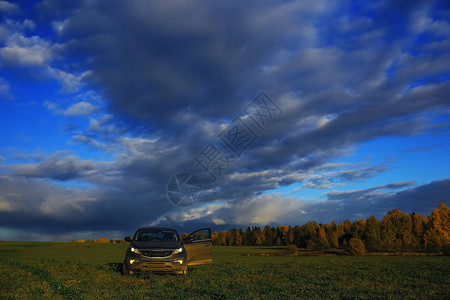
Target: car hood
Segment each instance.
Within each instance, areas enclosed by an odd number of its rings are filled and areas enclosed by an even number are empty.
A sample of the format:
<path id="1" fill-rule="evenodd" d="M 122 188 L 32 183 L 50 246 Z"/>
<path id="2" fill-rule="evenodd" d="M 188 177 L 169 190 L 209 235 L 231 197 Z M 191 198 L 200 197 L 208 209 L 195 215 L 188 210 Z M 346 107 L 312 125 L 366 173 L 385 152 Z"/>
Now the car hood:
<path id="1" fill-rule="evenodd" d="M 133 241 L 132 243 L 136 248 L 141 249 L 176 249 L 180 247 L 181 247 L 181 242 L 173 241 Z"/>

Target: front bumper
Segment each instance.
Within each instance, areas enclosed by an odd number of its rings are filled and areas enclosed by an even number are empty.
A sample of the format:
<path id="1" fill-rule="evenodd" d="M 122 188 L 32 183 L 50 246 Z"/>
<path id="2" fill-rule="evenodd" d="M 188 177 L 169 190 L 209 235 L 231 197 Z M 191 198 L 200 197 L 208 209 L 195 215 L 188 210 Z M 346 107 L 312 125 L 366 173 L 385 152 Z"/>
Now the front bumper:
<path id="1" fill-rule="evenodd" d="M 182 257 L 160 258 L 149 258 L 141 256 L 135 257 L 128 256 L 125 261 L 126 264 L 129 271 L 133 272 L 145 272 L 149 271 L 156 272 L 160 272 L 179 273 L 186 269 L 187 264 L 186 257 Z"/>

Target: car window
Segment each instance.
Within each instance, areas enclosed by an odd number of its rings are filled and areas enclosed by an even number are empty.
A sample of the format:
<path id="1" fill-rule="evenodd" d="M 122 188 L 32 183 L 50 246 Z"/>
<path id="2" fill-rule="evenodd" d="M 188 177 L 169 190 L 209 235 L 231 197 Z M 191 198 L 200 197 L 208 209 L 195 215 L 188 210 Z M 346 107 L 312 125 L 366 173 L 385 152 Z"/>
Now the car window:
<path id="1" fill-rule="evenodd" d="M 193 241 L 206 240 L 211 239 L 210 233 L 209 229 L 203 229 L 205 230 L 200 230 L 193 233 L 192 235 L 192 239 Z"/>
<path id="2" fill-rule="evenodd" d="M 178 241 L 178 237 L 177 235 L 174 231 L 164 230 L 140 230 L 136 233 L 135 238 L 135 240 L 138 241 Z"/>

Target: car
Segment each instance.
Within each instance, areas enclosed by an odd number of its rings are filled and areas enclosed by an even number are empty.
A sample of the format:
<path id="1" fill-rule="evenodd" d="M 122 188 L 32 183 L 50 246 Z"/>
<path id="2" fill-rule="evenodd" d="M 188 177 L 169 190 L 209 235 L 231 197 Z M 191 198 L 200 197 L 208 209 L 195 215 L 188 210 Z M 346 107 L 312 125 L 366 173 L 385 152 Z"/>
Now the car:
<path id="1" fill-rule="evenodd" d="M 130 242 L 122 268 L 122 275 L 127 275 L 131 274 L 151 271 L 164 273 L 187 274 L 188 266 L 195 265 L 212 263 L 212 251 L 211 228 L 203 228 L 196 230 L 188 235 L 183 239 L 181 239 L 176 229 L 164 227 L 143 227 L 137 229 L 133 237 L 126 237 L 125 241 Z"/>

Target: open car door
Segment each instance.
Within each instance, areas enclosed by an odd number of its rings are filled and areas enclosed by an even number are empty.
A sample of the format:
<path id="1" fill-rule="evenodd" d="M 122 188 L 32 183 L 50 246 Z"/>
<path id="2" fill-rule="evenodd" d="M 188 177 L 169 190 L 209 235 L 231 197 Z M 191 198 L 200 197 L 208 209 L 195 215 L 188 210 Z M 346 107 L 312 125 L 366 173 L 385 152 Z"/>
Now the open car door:
<path id="1" fill-rule="evenodd" d="M 189 234 L 183 241 L 183 245 L 187 253 L 187 257 L 188 265 L 192 265 L 205 264 L 212 263 L 212 249 L 211 228 L 203 228 L 195 231 Z"/>

